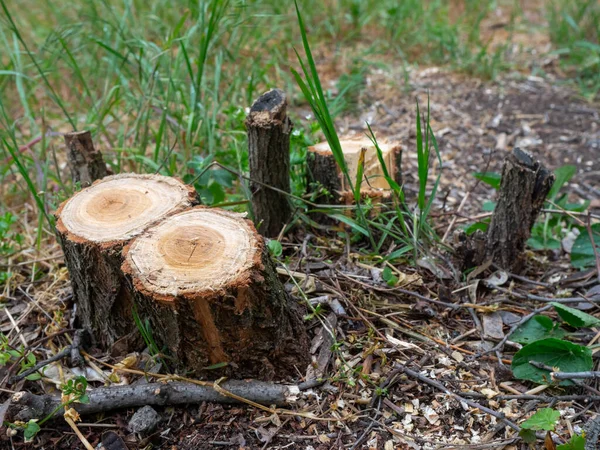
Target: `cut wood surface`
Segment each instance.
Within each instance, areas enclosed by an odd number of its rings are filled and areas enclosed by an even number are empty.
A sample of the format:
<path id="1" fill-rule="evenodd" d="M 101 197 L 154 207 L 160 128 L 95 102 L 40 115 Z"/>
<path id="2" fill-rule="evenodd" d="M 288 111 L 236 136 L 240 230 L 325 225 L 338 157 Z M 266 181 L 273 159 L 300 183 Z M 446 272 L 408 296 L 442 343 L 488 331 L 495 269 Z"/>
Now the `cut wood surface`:
<path id="1" fill-rule="evenodd" d="M 515 147 L 513 152 L 506 157 L 503 168 L 498 200 L 489 227 L 487 235 L 486 252 L 487 256 L 504 269 L 516 273 L 520 271 L 524 265 L 524 251 L 525 245 L 546 198 L 554 182 L 555 176 L 530 154 Z"/>
<path id="2" fill-rule="evenodd" d="M 222 210 L 199 207 L 170 217 L 143 233 L 125 248 L 123 270 L 130 277 L 136 300 L 144 316 L 150 318 L 154 336 L 160 345 L 166 345 L 173 356 L 187 368 L 200 372 L 210 366 L 225 367 L 223 371 L 213 370 L 202 373 L 207 376 L 214 376 L 224 373 L 242 377 L 269 379 L 297 374 L 295 366 L 302 372 L 306 369 L 308 355 L 306 335 L 298 305 L 289 298 L 277 276 L 262 237 L 256 231 L 252 223 L 239 214 Z"/>
<path id="3" fill-rule="evenodd" d="M 350 178 L 355 184 L 361 149 L 365 148 L 364 173 L 360 191 L 370 196 L 385 196 L 385 191 L 389 191 L 390 187 L 384 176 L 384 172 L 378 159 L 375 147 L 368 138 L 355 138 L 353 139 L 342 139 L 340 142 L 344 155 Z M 335 203 L 351 197 L 352 186 L 348 186 L 348 182 L 339 169 L 327 142 L 323 142 L 308 148 L 307 160 L 309 171 L 309 180 L 319 183 L 335 197 Z M 378 143 L 383 155 L 387 170 L 396 183 L 402 185 L 401 157 L 402 153 L 401 146 L 383 141 Z"/>
<path id="4" fill-rule="evenodd" d="M 194 189 L 173 178 L 156 175 L 121 174 L 107 177 L 84 189 L 62 204 L 56 212 L 58 233 L 65 256 L 65 261 L 70 274 L 74 296 L 77 306 L 77 318 L 81 325 L 90 331 L 96 344 L 105 347 L 113 345 L 115 341 L 136 330 L 132 317 L 132 303 L 130 294 L 126 288 L 120 268 L 122 263 L 121 250 L 129 240 L 143 231 L 151 224 L 171 214 L 184 210 L 197 203 Z"/>

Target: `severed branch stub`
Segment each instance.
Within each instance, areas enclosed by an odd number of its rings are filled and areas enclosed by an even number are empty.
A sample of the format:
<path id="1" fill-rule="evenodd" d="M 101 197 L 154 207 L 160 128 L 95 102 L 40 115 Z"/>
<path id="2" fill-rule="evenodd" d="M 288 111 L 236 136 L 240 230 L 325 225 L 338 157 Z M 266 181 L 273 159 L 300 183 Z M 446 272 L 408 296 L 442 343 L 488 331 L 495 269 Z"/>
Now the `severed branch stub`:
<path id="1" fill-rule="evenodd" d="M 118 409 L 122 409 L 148 405 L 160 405 L 196 404 L 204 402 L 239 403 L 236 399 L 219 393 L 218 390 L 209 385 L 205 386 L 183 382 L 171 382 L 167 383 L 157 382 L 126 386 L 101 387 L 88 391 L 89 403 L 74 403 L 70 405 L 82 415 L 86 415 Z M 257 403 L 268 406 L 272 405 L 281 406 L 294 403 L 300 391 L 299 386 L 262 382 L 253 380 L 249 381 L 240 381 L 233 380 L 220 383 L 220 387 L 232 394 Z M 18 420 L 26 422 L 32 419 L 42 419 L 51 414 L 58 418 L 63 412 L 60 396 L 48 395 L 36 395 L 25 391 L 14 393 L 6 415 L 7 420 L 13 421 Z"/>
<path id="2" fill-rule="evenodd" d="M 64 134 L 64 139 L 67 149 L 67 159 L 69 167 L 71 171 L 73 183 L 79 182 L 83 188 L 90 186 L 96 180 L 103 178 L 109 174 L 101 152 L 95 149 L 92 139 L 90 131 L 81 131 L 79 132 L 72 132 Z"/>
<path id="3" fill-rule="evenodd" d="M 125 261 L 121 270 L 128 275 L 141 314 L 150 320 L 154 337 L 159 345 L 166 346 L 175 360 L 189 370 L 210 377 L 226 375 L 267 380 L 297 375 L 297 370 L 303 371 L 308 363 L 308 341 L 299 305 L 288 296 L 277 276 L 263 239 L 257 232 L 252 223 L 239 214 L 215 208 L 198 207 L 171 216 L 143 233 L 124 249 Z"/>
<path id="4" fill-rule="evenodd" d="M 273 89 L 260 96 L 252 105 L 245 122 L 248 136 L 249 156 L 249 166 L 251 182 L 252 206 L 255 221 L 258 231 L 265 237 L 276 237 L 291 217 L 291 206 L 285 194 L 290 192 L 290 136 L 293 125 L 287 114 L 287 101 L 285 93 L 278 89 Z"/>
<path id="5" fill-rule="evenodd" d="M 503 166 L 501 183 L 498 200 L 487 234 L 486 257 L 493 260 L 497 265 L 510 272 L 517 273 L 523 268 L 525 262 L 523 252 L 525 245 L 546 198 L 554 182 L 554 174 L 538 161 L 534 160 L 532 155 L 516 147 L 506 158 Z"/>
<path id="6" fill-rule="evenodd" d="M 96 181 L 93 185 L 80 191 L 60 206 L 56 213 L 58 238 L 64 252 L 66 265 L 69 271 L 74 298 L 77 306 L 76 320 L 85 329 L 89 331 L 95 344 L 105 348 L 110 347 L 119 339 L 137 331 L 132 312 L 132 298 L 120 269 L 122 262 L 121 251 L 124 245 L 156 221 L 197 204 L 197 193 L 178 179 L 156 175 L 118 174 Z"/>

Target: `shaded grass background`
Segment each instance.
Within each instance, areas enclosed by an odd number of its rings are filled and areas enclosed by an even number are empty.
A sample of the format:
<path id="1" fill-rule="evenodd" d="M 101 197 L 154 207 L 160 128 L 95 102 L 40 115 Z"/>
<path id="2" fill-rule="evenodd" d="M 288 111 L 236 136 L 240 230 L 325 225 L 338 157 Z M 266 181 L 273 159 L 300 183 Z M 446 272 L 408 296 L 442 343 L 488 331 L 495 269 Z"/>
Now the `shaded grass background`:
<path id="1" fill-rule="evenodd" d="M 0 0 L 2 11 L 0 18 L 0 208 L 10 210 L 24 220 L 37 220 L 37 243 L 52 227 L 49 213 L 72 192 L 59 133 L 75 129 L 93 129 L 96 145 L 101 148 L 114 171 L 156 172 L 193 179 L 215 160 L 240 172 L 247 170 L 246 140 L 244 127 L 245 109 L 265 89 L 279 86 L 288 92 L 296 110 L 307 109 L 289 68 L 298 67 L 293 50 L 303 48 L 292 2 L 275 0 L 121 1 Z M 373 64 L 387 71 L 414 65 L 442 64 L 480 77 L 491 78 L 508 69 L 526 70 L 511 58 L 516 50 L 510 36 L 528 27 L 519 2 L 512 0 L 421 1 L 417 0 L 303 0 L 299 2 L 321 77 L 338 83 L 325 91 L 333 116 L 350 113 L 357 107 L 357 95 L 365 86 L 365 75 Z M 549 35 L 567 78 L 571 78 L 589 99 L 600 91 L 599 5 L 589 0 L 551 0 L 540 3 L 548 23 L 539 31 Z M 195 184 L 206 204 L 237 203 L 236 209 L 244 209 L 245 189 L 229 172 L 210 170 Z M 321 137 L 318 126 L 300 117 L 293 138 L 293 185 L 297 194 L 303 194 L 302 178 L 305 146 Z M 498 7 L 511 11 L 501 19 L 508 36 L 502 43 L 493 43 L 487 32 Z M 25 218 L 23 204 L 33 197 L 38 210 Z M 338 64 L 335 70 L 321 64 L 325 59 Z M 343 61 L 354 61 L 347 68 Z"/>

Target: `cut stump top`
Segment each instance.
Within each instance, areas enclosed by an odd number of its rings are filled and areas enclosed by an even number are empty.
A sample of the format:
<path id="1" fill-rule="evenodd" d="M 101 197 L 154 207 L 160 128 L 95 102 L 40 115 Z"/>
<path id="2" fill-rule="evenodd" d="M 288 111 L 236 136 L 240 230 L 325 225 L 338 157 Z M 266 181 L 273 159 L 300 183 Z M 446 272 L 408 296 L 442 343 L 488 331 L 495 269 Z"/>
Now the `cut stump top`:
<path id="1" fill-rule="evenodd" d="M 75 240 L 80 239 L 100 244 L 126 241 L 138 235 L 154 222 L 174 212 L 180 211 L 193 205 L 196 195 L 193 189 L 177 179 L 158 175 L 121 174 L 109 176 L 97 181 L 91 186 L 82 190 L 61 205 L 56 214 L 59 219 L 58 224 L 59 231 L 67 233 Z"/>
<path id="2" fill-rule="evenodd" d="M 390 189 L 389 185 L 385 179 L 383 170 L 377 156 L 376 148 L 370 140 L 366 138 L 347 138 L 339 140 L 351 180 L 355 180 L 357 176 L 360 152 L 363 147 L 366 150 L 364 164 L 364 178 L 368 178 L 368 182 L 363 179 L 361 189 Z M 396 152 L 400 150 L 400 145 L 385 142 L 377 142 L 382 151 L 383 159 L 389 171 L 394 172 L 396 165 Z M 323 156 L 333 156 L 330 148 L 328 142 L 322 142 L 308 148 L 309 150 Z M 342 192 L 353 189 L 347 185 L 347 181 L 344 177 L 340 177 Z"/>
<path id="3" fill-rule="evenodd" d="M 262 241 L 251 222 L 244 219 L 244 215 L 222 210 L 199 207 L 174 215 L 148 230 L 131 243 L 125 250 L 124 271 L 130 273 L 138 288 L 161 302 L 170 302 L 177 296 L 209 298 L 235 287 L 242 287 L 248 283 L 247 277 L 250 269 L 261 264 Z"/>

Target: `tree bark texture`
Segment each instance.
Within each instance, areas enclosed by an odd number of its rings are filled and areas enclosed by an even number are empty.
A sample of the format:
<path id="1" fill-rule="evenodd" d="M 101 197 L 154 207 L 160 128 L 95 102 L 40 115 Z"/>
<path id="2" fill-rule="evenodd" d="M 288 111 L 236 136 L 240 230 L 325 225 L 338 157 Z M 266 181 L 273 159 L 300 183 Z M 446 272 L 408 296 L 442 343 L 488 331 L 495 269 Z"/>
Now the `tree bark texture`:
<path id="1" fill-rule="evenodd" d="M 308 340 L 302 318 L 301 308 L 287 294 L 277 276 L 263 239 L 256 231 L 252 223 L 231 212 L 210 208 L 199 207 L 170 217 L 137 238 L 124 250 L 125 256 L 123 271 L 128 276 L 142 315 L 150 319 L 153 336 L 160 345 L 166 346 L 170 354 L 186 368 L 209 378 L 226 375 L 238 378 L 281 379 L 304 371 L 309 361 Z"/>
<path id="2" fill-rule="evenodd" d="M 250 186 L 252 194 L 252 207 L 255 221 L 258 231 L 263 235 L 269 237 L 276 237 L 290 218 L 291 210 L 289 200 L 284 193 L 290 193 L 290 136 L 293 125 L 287 114 L 287 100 L 284 92 L 278 89 L 273 89 L 260 96 L 253 104 L 245 122 L 247 128 L 249 152 Z M 278 191 L 269 188 L 276 188 Z"/>
<path id="3" fill-rule="evenodd" d="M 504 269 L 513 272 L 519 272 L 523 267 L 525 262 L 523 252 L 527 240 L 530 236 L 531 230 L 537 218 L 555 179 L 554 174 L 529 154 L 515 147 L 513 152 L 506 157 L 502 172 L 502 179 L 497 204 L 493 214 L 487 235 L 486 253 L 488 258 L 492 258 L 494 262 Z"/>
<path id="4" fill-rule="evenodd" d="M 96 150 L 93 143 L 90 131 L 82 131 L 80 132 L 72 132 L 64 134 L 64 139 L 67 149 L 67 160 L 71 171 L 73 183 L 79 182 L 82 187 L 87 187 L 97 180 L 103 178 L 109 174 L 101 152 Z"/>
<path id="5" fill-rule="evenodd" d="M 119 409 L 123 409 L 149 405 L 164 405 L 196 404 L 204 402 L 231 403 L 240 403 L 236 399 L 221 394 L 212 387 L 183 382 L 175 382 L 163 383 L 158 382 L 126 386 L 113 386 L 96 388 L 88 391 L 89 403 L 72 403 L 71 406 L 82 416 Z M 298 386 L 277 384 L 255 381 L 240 381 L 232 380 L 224 382 L 219 386 L 233 394 L 260 404 L 281 406 L 292 403 L 299 392 Z M 54 417 L 60 416 L 64 411 L 60 408 L 55 411 L 61 403 L 61 396 L 47 395 L 36 395 L 25 391 L 14 394 L 5 419 L 13 421 L 18 420 L 27 422 L 32 419 L 42 419 L 54 412 Z"/>
<path id="6" fill-rule="evenodd" d="M 74 299 L 76 303 L 76 318 L 81 327 L 89 331 L 94 343 L 103 348 L 110 348 L 118 340 L 138 333 L 132 315 L 133 299 L 121 271 L 123 246 L 133 237 L 166 214 L 188 208 L 197 203 L 195 191 L 177 180 L 157 175 L 141 175 L 125 174 L 108 177 L 79 192 L 60 206 L 56 213 L 57 221 L 57 232 L 70 276 Z"/>

